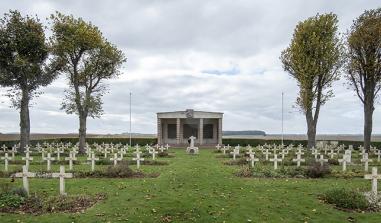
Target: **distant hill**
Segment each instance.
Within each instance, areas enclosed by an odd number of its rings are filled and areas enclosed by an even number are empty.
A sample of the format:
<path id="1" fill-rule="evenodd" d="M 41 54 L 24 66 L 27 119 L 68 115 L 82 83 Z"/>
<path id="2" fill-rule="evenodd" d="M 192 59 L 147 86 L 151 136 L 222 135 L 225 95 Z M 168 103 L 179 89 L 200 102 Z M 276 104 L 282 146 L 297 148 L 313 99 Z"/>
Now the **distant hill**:
<path id="1" fill-rule="evenodd" d="M 243 131 L 223 131 L 223 135 L 226 136 L 233 136 L 237 135 L 248 136 L 266 136 L 266 133 L 264 131 L 256 130 L 245 130 Z"/>

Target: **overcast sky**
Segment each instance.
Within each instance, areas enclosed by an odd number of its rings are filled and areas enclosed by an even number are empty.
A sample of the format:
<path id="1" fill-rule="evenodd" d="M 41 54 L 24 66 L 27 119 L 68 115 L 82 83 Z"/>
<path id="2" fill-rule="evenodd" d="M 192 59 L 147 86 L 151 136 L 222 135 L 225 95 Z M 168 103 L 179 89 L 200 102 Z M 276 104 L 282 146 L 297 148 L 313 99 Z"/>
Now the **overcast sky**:
<path id="1" fill-rule="evenodd" d="M 67 1 L 34 1 L 0 1 L 0 15 L 11 9 L 16 9 L 25 14 L 35 14 L 45 22 L 45 18 L 56 11 L 84 18 L 97 26 L 109 40 L 123 50 L 128 60 L 123 66 L 122 75 L 118 79 L 108 82 L 109 92 L 104 98 L 104 107 L 105 113 L 101 119 L 88 119 L 88 133 L 120 133 L 129 131 L 129 91 L 133 94 L 132 118 L 133 132 L 156 133 L 156 112 L 184 110 L 188 108 L 199 110 L 224 112 L 224 130 L 263 130 L 269 133 L 281 133 L 281 91 L 285 92 L 285 133 L 306 133 L 305 116 L 294 107 L 298 90 L 295 82 L 282 68 L 279 58 L 281 52 L 290 42 L 294 28 L 298 22 L 318 13 L 334 12 L 338 15 L 340 31 L 345 32 L 350 26 L 353 20 L 365 10 L 380 7 L 379 1 L 365 0 L 273 1 L 208 0 L 118 1 Z M 77 132 L 79 119 L 74 115 L 68 115 L 59 109 L 67 83 L 64 75 L 51 85 L 42 89 L 45 93 L 33 101 L 31 112 L 31 133 L 66 133 Z M 362 133 L 363 125 L 363 117 L 362 106 L 359 100 L 342 80 L 334 84 L 335 97 L 322 108 L 317 128 L 318 134 L 331 133 Z M 17 132 L 19 128 L 19 116 L 17 111 L 9 107 L 10 101 L 4 96 L 5 90 L 0 88 L 0 132 Z M 374 114 L 374 133 L 381 133 L 381 116 L 380 105 L 377 105 Z"/>

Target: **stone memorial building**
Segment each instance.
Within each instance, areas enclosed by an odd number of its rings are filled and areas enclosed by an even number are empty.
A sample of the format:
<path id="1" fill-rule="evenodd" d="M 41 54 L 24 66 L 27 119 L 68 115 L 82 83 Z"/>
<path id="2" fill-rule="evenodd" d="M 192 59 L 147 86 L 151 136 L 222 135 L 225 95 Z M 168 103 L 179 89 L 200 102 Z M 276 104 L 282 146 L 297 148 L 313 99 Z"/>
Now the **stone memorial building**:
<path id="1" fill-rule="evenodd" d="M 195 144 L 207 146 L 222 144 L 222 123 L 223 113 L 217 112 L 194 111 L 193 109 L 188 109 L 185 111 L 163 112 L 157 113 L 157 130 L 158 144 L 183 145 L 187 145 L 189 137 L 193 136 L 196 137 Z"/>

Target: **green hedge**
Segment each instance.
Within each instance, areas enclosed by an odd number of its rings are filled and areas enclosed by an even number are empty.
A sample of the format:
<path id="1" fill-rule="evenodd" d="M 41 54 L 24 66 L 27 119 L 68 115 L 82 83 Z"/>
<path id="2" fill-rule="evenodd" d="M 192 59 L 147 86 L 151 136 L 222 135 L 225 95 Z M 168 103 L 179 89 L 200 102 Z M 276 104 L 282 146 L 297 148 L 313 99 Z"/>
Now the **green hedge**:
<path id="1" fill-rule="evenodd" d="M 225 145 L 238 146 L 236 145 L 245 146 L 250 145 L 254 147 L 255 146 L 262 145 L 266 143 L 269 144 L 275 144 L 279 145 L 281 144 L 281 140 L 275 140 L 255 139 L 251 139 L 231 138 L 224 138 L 223 140 L 223 144 Z M 364 145 L 362 141 L 350 141 L 330 140 L 324 140 L 327 141 L 338 141 L 339 145 L 343 144 L 347 146 L 352 144 L 354 148 L 358 148 L 360 145 Z M 297 145 L 302 144 L 300 145 L 307 146 L 308 142 L 307 140 L 284 140 L 284 145 L 291 145 L 289 144 Z M 381 147 L 381 142 L 372 142 L 371 144 L 376 147 L 380 149 Z"/>
<path id="2" fill-rule="evenodd" d="M 113 143 L 115 144 L 120 143 L 125 144 L 129 144 L 129 138 L 88 138 L 87 137 L 86 142 L 90 144 L 96 143 L 100 144 L 105 143 Z M 65 143 L 72 142 L 70 143 L 75 144 L 78 142 L 78 138 L 58 138 L 54 139 L 47 139 L 31 140 L 30 144 L 34 147 L 37 143 L 41 144 L 45 142 L 50 143 L 61 143 L 61 142 Z M 131 139 L 132 145 L 140 144 L 138 145 L 147 145 L 145 144 L 153 145 L 157 143 L 157 139 L 155 138 L 133 138 Z M 18 143 L 20 142 L 17 140 L 13 140 L 11 141 L 0 141 L 0 148 L 3 144 L 5 145 L 9 148 Z"/>

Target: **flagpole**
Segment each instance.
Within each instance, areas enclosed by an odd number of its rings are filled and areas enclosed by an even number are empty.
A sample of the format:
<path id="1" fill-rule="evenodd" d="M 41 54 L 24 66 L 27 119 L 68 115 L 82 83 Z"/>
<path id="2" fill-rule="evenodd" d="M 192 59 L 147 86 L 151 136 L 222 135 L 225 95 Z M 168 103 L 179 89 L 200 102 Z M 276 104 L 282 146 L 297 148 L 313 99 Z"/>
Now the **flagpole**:
<path id="1" fill-rule="evenodd" d="M 284 92 L 282 92 L 282 121 L 281 125 L 282 137 L 281 139 L 282 143 L 282 148 L 284 144 Z"/>
<path id="2" fill-rule="evenodd" d="M 130 121 L 129 125 L 130 123 L 129 130 L 129 142 L 131 147 L 132 145 L 132 110 L 131 105 L 132 107 L 132 101 L 131 103 L 132 99 L 132 94 L 130 91 L 130 102 L 129 100 L 130 104 L 130 112 L 129 110 L 130 116 Z"/>

